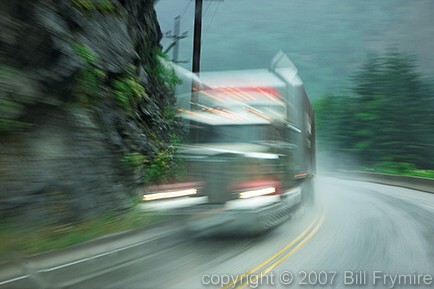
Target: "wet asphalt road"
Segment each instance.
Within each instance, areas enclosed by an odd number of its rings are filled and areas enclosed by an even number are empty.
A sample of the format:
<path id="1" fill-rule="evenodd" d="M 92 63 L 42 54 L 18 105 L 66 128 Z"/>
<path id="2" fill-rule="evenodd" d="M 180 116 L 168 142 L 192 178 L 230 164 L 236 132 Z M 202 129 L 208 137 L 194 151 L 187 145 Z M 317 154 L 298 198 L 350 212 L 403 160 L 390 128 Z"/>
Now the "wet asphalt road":
<path id="1" fill-rule="evenodd" d="M 188 238 L 186 242 L 163 251 L 157 251 L 151 256 L 78 284 L 71 288 L 257 288 L 434 288 L 434 204 L 434 195 L 406 189 L 376 184 L 323 177 L 318 177 L 316 184 L 316 206 L 312 208 L 301 208 L 295 212 L 291 219 L 273 231 L 263 236 L 251 238 L 204 238 L 200 239 Z M 237 282 L 227 282 L 241 275 Z"/>

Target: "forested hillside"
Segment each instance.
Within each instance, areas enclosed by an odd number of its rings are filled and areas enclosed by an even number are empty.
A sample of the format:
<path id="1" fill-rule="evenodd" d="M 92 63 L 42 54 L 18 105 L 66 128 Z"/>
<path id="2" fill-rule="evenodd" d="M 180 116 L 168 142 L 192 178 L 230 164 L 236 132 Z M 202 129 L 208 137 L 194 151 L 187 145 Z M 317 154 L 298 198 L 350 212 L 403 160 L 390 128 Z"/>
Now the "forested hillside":
<path id="1" fill-rule="evenodd" d="M 393 49 L 381 55 L 371 55 L 359 69 L 354 72 L 352 79 L 352 91 L 347 95 L 327 95 L 316 102 L 319 147 L 324 165 L 330 164 L 331 159 L 338 168 L 347 169 L 354 168 L 374 170 L 393 173 L 405 173 L 429 176 L 433 173 L 416 171 L 434 169 L 434 97 L 432 80 L 424 77 L 417 71 L 417 62 L 413 57 Z"/>

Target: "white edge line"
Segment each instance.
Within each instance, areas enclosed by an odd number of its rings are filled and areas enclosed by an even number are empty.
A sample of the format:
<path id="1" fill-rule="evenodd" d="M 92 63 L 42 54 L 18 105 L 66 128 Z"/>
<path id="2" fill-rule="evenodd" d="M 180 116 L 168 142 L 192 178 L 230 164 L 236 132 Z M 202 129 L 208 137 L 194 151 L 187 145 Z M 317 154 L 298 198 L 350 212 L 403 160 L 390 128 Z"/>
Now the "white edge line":
<path id="1" fill-rule="evenodd" d="M 18 277 L 11 279 L 10 279 L 0 282 L 0 286 L 3 285 L 13 282 L 23 279 L 27 278 L 30 276 L 28 275 L 25 275 Z"/>
<path id="2" fill-rule="evenodd" d="M 81 259 L 68 263 L 61 265 L 49 268 L 43 269 L 36 271 L 39 273 L 45 273 L 50 272 L 67 267 L 81 263 L 99 258 L 105 256 L 122 251 L 150 242 L 149 240 L 145 241 L 144 241 L 116 249 L 108 252 L 103 253 L 90 257 L 88 257 Z M 25 275 L 14 278 L 5 280 L 0 282 L 0 286 L 3 285 L 24 279 L 30 277 L 30 275 Z"/>
<path id="3" fill-rule="evenodd" d="M 67 267 L 81 263 L 92 260 L 109 255 L 115 253 L 129 249 L 143 244 L 148 242 L 150 241 L 144 241 L 137 243 L 123 247 L 107 252 L 92 256 L 93 257 L 88 257 L 81 259 L 68 263 L 61 265 L 45 269 L 38 270 L 38 272 L 49 272 L 53 271 Z"/>

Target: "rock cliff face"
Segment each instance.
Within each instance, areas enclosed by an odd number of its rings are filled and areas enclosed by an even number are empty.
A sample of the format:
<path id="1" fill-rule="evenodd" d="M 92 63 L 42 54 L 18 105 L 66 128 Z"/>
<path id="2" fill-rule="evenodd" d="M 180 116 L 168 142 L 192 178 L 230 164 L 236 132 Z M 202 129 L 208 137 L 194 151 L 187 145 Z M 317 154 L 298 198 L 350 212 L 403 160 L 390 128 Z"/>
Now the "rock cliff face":
<path id="1" fill-rule="evenodd" d="M 134 188 L 144 180 L 146 164 L 150 164 L 156 154 L 166 149 L 172 127 L 174 97 L 169 88 L 173 81 L 168 72 L 158 61 L 161 33 L 151 0 L 22 0 L 18 1 L 0 1 L 0 134 L 0 218 L 17 217 L 24 221 L 43 221 L 48 223 L 71 222 L 90 217 L 109 210 L 117 210 L 127 207 Z"/>

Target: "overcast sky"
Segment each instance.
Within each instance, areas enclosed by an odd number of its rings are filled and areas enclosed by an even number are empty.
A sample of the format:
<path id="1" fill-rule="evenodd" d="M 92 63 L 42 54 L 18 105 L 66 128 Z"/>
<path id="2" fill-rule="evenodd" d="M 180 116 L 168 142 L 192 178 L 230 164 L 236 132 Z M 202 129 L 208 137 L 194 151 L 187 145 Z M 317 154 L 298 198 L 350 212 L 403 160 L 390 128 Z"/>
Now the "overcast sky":
<path id="1" fill-rule="evenodd" d="M 399 0 L 323 0 L 312 1 L 300 0 L 204 0 L 203 12 L 202 70 L 230 70 L 260 68 L 266 68 L 271 58 L 279 49 L 287 53 L 296 65 L 311 97 L 316 98 L 326 93 L 343 93 L 349 85 L 349 78 L 370 52 L 380 53 L 389 47 L 394 47 L 416 56 L 420 64 L 421 71 L 431 75 L 434 70 L 434 0 L 419 0 L 415 1 Z M 194 9 L 194 1 L 186 0 L 160 0 L 155 7 L 163 33 L 173 29 L 174 17 L 181 15 L 181 32 L 188 31 L 188 38 L 181 41 L 179 59 L 190 61 L 184 67 L 191 69 L 192 42 Z M 170 39 L 163 39 L 162 43 L 165 48 L 170 44 Z"/>

